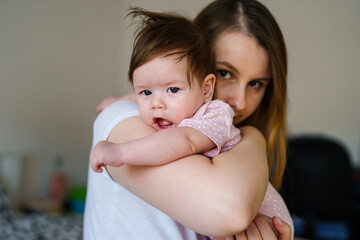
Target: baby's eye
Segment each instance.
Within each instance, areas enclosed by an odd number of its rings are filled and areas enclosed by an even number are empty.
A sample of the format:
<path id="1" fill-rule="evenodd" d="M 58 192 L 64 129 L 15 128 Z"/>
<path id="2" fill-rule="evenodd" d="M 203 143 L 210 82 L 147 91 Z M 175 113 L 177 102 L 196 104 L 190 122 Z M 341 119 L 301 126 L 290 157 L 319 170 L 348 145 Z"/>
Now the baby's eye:
<path id="1" fill-rule="evenodd" d="M 253 88 L 258 89 L 262 87 L 263 85 L 263 83 L 259 81 L 255 80 L 253 80 L 249 82 L 249 86 Z"/>
<path id="2" fill-rule="evenodd" d="M 232 77 L 230 72 L 225 70 L 218 70 L 218 74 L 221 78 L 226 79 L 230 79 Z"/>
<path id="3" fill-rule="evenodd" d="M 175 93 L 179 91 L 179 88 L 175 87 L 172 87 L 168 88 L 167 92 L 171 93 Z"/>
<path id="4" fill-rule="evenodd" d="M 145 96 L 148 96 L 152 94 L 153 93 L 149 90 L 144 90 L 139 93 Z"/>

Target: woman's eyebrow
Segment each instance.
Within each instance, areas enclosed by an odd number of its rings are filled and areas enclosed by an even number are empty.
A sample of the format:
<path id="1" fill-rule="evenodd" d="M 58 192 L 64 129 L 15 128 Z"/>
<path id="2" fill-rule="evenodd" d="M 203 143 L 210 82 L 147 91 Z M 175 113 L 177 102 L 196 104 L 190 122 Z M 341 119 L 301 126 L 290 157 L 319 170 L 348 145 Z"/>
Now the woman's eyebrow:
<path id="1" fill-rule="evenodd" d="M 216 64 L 220 64 L 225 66 L 230 69 L 232 69 L 230 70 L 236 73 L 239 73 L 237 69 L 229 63 L 227 62 L 216 62 Z"/>
<path id="2" fill-rule="evenodd" d="M 259 77 L 261 78 L 256 78 L 252 80 L 259 81 L 265 81 L 269 82 L 273 79 L 270 77 Z"/>

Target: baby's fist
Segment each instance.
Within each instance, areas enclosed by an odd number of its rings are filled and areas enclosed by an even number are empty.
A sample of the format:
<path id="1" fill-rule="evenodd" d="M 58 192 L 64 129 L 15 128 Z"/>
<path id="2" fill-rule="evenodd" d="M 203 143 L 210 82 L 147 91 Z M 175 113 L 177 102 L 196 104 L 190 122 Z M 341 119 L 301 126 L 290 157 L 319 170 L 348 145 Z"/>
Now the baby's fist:
<path id="1" fill-rule="evenodd" d="M 116 167 L 122 166 L 122 162 L 118 159 L 120 159 L 116 150 L 116 144 L 105 141 L 101 141 L 95 145 L 90 154 L 90 161 L 91 167 L 93 171 L 101 173 L 103 171 L 101 167 L 108 165 Z"/>

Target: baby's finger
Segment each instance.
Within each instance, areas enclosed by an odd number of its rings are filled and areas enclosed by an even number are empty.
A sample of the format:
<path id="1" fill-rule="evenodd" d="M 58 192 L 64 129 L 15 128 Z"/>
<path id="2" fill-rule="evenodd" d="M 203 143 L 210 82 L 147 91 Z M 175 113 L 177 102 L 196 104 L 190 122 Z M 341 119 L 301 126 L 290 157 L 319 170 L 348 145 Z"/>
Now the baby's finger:
<path id="1" fill-rule="evenodd" d="M 102 168 L 99 166 L 97 166 L 95 172 L 100 173 L 102 173 Z"/>
<path id="2" fill-rule="evenodd" d="M 96 164 L 96 168 L 95 172 L 102 173 L 103 171 L 102 166 L 105 166 L 102 164 Z"/>

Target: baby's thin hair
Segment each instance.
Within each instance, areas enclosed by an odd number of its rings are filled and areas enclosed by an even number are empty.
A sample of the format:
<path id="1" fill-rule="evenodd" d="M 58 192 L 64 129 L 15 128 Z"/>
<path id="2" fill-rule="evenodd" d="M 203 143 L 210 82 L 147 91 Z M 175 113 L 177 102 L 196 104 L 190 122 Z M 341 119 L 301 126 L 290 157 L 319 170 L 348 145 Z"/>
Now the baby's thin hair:
<path id="1" fill-rule="evenodd" d="M 133 74 L 136 69 L 147 62 L 157 57 L 161 56 L 165 57 L 173 55 L 177 56 L 179 61 L 186 57 L 188 62 L 188 79 L 191 86 L 191 77 L 196 77 L 200 84 L 206 76 L 215 71 L 214 53 L 210 44 L 199 29 L 192 21 L 185 17 L 174 13 L 160 13 L 152 12 L 139 8 L 131 8 L 129 14 L 127 15 L 139 20 L 137 31 L 135 33 L 135 37 L 128 75 L 129 82 L 133 85 Z"/>

